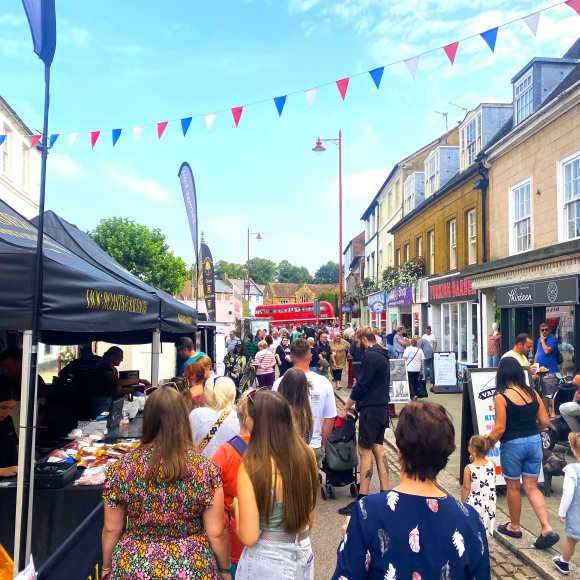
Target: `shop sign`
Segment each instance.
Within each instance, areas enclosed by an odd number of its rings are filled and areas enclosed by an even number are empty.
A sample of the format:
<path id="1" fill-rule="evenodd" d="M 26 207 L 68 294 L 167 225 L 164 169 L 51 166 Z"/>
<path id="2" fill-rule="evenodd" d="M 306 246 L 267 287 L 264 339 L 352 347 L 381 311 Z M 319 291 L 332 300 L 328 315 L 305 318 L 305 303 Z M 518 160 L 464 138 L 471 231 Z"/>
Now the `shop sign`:
<path id="1" fill-rule="evenodd" d="M 387 297 L 387 306 L 393 307 L 405 305 L 409 305 L 413 304 L 413 295 L 412 288 L 408 286 L 396 285 L 391 292 L 390 291 Z"/>
<path id="2" fill-rule="evenodd" d="M 378 314 L 382 313 L 385 309 L 385 305 L 381 302 L 376 302 L 372 304 L 371 309 L 374 313 Z"/>
<path id="3" fill-rule="evenodd" d="M 549 306 L 553 304 L 576 304 L 578 301 L 578 288 L 577 277 L 564 278 L 534 282 L 524 285 L 514 285 L 499 287 L 496 290 L 496 305 L 500 308 L 535 306 Z"/>
<path id="4" fill-rule="evenodd" d="M 367 305 L 372 308 L 374 303 L 381 303 L 384 307 L 386 304 L 386 292 L 379 292 L 374 294 L 367 297 Z"/>
<path id="5" fill-rule="evenodd" d="M 353 307 L 352 303 L 348 302 L 342 305 L 342 312 L 344 313 L 348 313 L 352 312 L 353 308 Z"/>
<path id="6" fill-rule="evenodd" d="M 471 280 L 468 278 L 458 276 L 439 281 L 429 282 L 429 303 L 433 304 L 466 300 L 475 299 L 477 295 L 477 291 L 472 286 Z"/>

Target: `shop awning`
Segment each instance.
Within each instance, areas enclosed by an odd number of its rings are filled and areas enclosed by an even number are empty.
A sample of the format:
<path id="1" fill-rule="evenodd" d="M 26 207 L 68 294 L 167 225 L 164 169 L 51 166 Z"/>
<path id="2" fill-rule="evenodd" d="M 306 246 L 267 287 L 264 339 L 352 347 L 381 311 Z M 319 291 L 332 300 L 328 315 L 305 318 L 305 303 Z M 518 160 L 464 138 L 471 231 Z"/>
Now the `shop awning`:
<path id="1" fill-rule="evenodd" d="M 43 264 L 44 276 L 42 305 L 41 342 L 59 344 L 95 340 L 105 340 L 125 344 L 150 342 L 153 330 L 159 326 L 159 298 L 155 295 L 125 283 L 87 262 L 45 234 Z M 37 228 L 0 200 L 0 270 L 1 274 L 0 293 L 0 329 L 28 330 L 32 328 L 33 314 L 34 270 L 37 234 Z"/>
<path id="2" fill-rule="evenodd" d="M 46 211 L 44 221 L 44 229 L 45 233 L 64 247 L 90 264 L 122 282 L 154 295 L 159 299 L 160 310 L 159 315 L 159 325 L 162 335 L 162 340 L 173 340 L 178 336 L 187 335 L 195 332 L 197 321 L 197 315 L 196 310 L 182 303 L 163 291 L 146 283 L 128 271 L 101 248 L 89 235 L 51 211 Z M 34 218 L 31 223 L 36 224 L 39 218 Z"/>

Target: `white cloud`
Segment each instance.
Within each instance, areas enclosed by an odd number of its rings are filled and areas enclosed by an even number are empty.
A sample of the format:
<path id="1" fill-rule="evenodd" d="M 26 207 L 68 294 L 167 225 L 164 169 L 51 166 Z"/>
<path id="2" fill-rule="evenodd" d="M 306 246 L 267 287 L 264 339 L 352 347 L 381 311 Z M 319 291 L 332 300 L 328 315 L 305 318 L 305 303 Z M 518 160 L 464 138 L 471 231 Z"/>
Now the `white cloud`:
<path id="1" fill-rule="evenodd" d="M 115 45 L 104 47 L 104 50 L 108 52 L 125 56 L 135 55 L 140 54 L 144 52 L 144 48 L 142 45 L 134 44 L 128 44 L 124 45 Z"/>
<path id="2" fill-rule="evenodd" d="M 302 13 L 307 12 L 312 9 L 319 4 L 320 0 L 289 0 L 288 5 L 288 11 L 291 13 Z"/>
<path id="3" fill-rule="evenodd" d="M 85 171 L 79 163 L 69 155 L 55 151 L 49 154 L 48 169 L 51 178 L 54 178 L 64 180 L 77 180 L 85 178 L 87 175 Z"/>
<path id="4" fill-rule="evenodd" d="M 106 163 L 102 165 L 104 173 L 121 193 L 129 193 L 140 197 L 144 197 L 156 202 L 168 202 L 172 200 L 174 196 L 169 189 L 154 179 L 145 177 L 138 175 L 133 169 L 124 167 L 120 168 Z"/>
<path id="5" fill-rule="evenodd" d="M 0 26 L 18 26 L 22 25 L 26 23 L 26 19 L 24 15 L 17 15 L 13 13 L 7 13 L 3 14 L 0 14 Z"/>
<path id="6" fill-rule="evenodd" d="M 88 30 L 73 25 L 64 19 L 59 22 L 58 37 L 58 42 L 78 48 L 85 48 L 88 44 L 90 38 L 90 34 Z"/>

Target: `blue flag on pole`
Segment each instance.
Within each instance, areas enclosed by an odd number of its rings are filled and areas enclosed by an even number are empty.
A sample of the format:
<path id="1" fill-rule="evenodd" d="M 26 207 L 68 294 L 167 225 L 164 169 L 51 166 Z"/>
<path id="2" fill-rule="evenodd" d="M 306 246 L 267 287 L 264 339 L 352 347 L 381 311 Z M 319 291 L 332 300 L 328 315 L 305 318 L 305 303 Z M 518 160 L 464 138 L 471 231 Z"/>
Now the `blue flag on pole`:
<path id="1" fill-rule="evenodd" d="M 46 66 L 50 66 L 54 57 L 56 46 L 56 23 L 55 0 L 22 0 L 29 24 L 33 40 L 34 51 L 45 64 Z"/>
<path id="2" fill-rule="evenodd" d="M 195 183 L 190 165 L 185 161 L 181 166 L 178 173 L 182 188 L 184 199 L 195 254 L 197 261 L 198 249 L 198 234 L 197 211 L 197 207 Z"/>

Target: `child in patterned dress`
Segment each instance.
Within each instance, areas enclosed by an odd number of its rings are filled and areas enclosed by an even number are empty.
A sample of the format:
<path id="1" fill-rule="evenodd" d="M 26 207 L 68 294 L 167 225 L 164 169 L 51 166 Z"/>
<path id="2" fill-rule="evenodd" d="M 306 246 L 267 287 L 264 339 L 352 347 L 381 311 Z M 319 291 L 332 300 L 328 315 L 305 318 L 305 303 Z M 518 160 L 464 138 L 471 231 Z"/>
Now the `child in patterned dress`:
<path id="1" fill-rule="evenodd" d="M 580 463 L 569 464 L 564 467 L 563 471 L 565 475 L 563 486 L 563 492 L 558 512 L 561 522 L 565 524 L 565 531 L 566 537 L 562 555 L 553 558 L 553 562 L 555 566 L 563 575 L 569 575 L 569 563 L 574 553 L 576 545 L 580 537 Z M 568 437 L 570 448 L 574 455 L 577 461 L 580 461 L 580 432 L 571 432 Z"/>
<path id="2" fill-rule="evenodd" d="M 468 446 L 471 463 L 465 467 L 461 495 L 461 500 L 474 507 L 479 514 L 488 534 L 493 535 L 496 511 L 495 463 L 486 457 L 490 449 L 489 440 L 479 435 L 473 435 L 470 440 Z"/>

